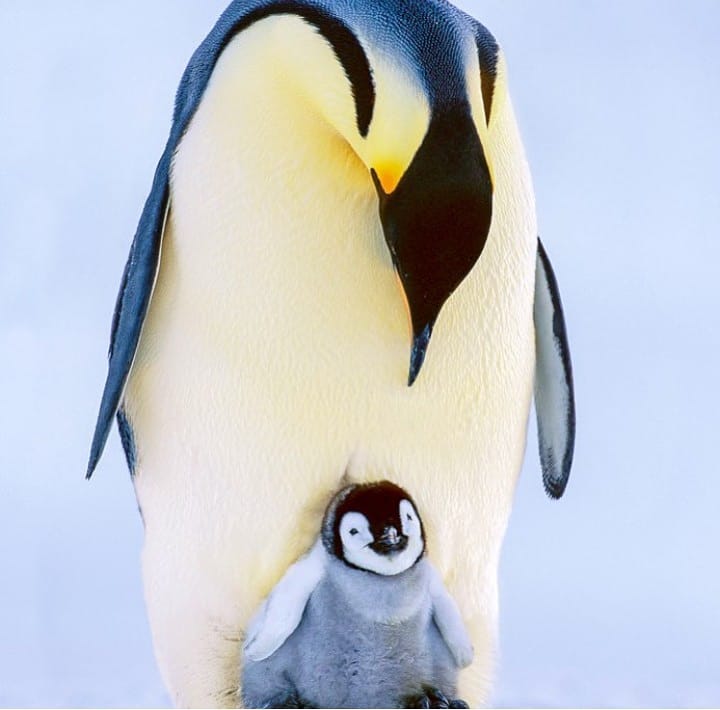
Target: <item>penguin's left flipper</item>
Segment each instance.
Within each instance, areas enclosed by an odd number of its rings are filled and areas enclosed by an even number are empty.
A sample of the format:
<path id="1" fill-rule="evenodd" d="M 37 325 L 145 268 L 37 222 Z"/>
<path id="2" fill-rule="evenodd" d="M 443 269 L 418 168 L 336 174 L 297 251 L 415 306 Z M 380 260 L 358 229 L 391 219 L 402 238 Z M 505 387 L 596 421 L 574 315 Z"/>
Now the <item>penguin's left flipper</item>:
<path id="1" fill-rule="evenodd" d="M 459 668 L 464 668 L 472 662 L 474 653 L 471 640 L 461 616 L 458 606 L 445 587 L 439 573 L 430 565 L 430 593 L 432 605 L 432 617 L 440 632 L 456 663 Z"/>
<path id="2" fill-rule="evenodd" d="M 541 464 L 545 489 L 550 497 L 559 498 L 563 495 L 571 469 L 575 437 L 575 411 L 573 377 L 566 328 L 558 286 L 551 264 L 542 243 L 538 240 L 534 309 L 536 352 L 536 363 L 534 391 Z"/>
<path id="3" fill-rule="evenodd" d="M 327 555 L 320 539 L 309 552 L 290 567 L 268 596 L 248 625 L 243 650 L 245 658 L 251 661 L 260 661 L 269 657 L 279 649 L 298 626 L 310 596 L 324 575 L 325 571 Z"/>
<path id="4" fill-rule="evenodd" d="M 135 233 L 121 281 L 111 328 L 108 370 L 91 447 L 86 478 L 90 478 L 102 454 L 114 419 L 121 406 L 125 388 L 135 357 L 159 270 L 163 236 L 170 210 L 170 175 L 172 158 L 199 103 L 217 57 L 222 49 L 222 38 L 214 37 L 215 29 L 189 62 L 177 93 L 172 127 L 169 138 L 156 168 L 151 189 L 146 201 Z M 134 457 L 134 451 L 129 451 L 123 436 L 123 443 L 129 463 Z"/>

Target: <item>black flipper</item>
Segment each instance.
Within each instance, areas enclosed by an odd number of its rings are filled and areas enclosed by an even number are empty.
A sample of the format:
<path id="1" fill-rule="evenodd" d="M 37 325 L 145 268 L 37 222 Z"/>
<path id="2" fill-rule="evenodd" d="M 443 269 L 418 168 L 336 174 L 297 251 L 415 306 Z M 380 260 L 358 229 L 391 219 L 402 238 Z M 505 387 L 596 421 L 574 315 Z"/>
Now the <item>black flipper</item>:
<path id="1" fill-rule="evenodd" d="M 135 355 L 145 317 L 157 277 L 162 239 L 168 208 L 168 179 L 171 150 L 169 144 L 157 167 L 152 189 L 146 202 L 130 252 L 121 283 L 112 324 L 108 372 L 93 439 L 86 477 L 90 478 L 102 454 L 115 416 L 120 406 L 121 400 Z M 126 448 L 126 456 L 131 456 Z"/>
<path id="2" fill-rule="evenodd" d="M 557 282 L 548 257 L 542 244 L 538 238 L 534 311 L 536 350 L 535 398 L 539 443 L 539 450 L 545 489 L 549 496 L 557 499 L 563 495 L 572 466 L 575 436 L 575 411 L 573 377 L 565 323 Z"/>

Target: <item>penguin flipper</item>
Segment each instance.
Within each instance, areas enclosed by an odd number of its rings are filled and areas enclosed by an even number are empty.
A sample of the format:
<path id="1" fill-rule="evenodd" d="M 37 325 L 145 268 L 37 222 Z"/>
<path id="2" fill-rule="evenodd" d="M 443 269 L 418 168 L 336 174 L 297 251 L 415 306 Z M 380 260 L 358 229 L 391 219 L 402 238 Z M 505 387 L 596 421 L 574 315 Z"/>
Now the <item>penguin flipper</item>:
<path id="1" fill-rule="evenodd" d="M 474 652 L 471 640 L 461 616 L 458 606 L 447 590 L 439 573 L 427 562 L 430 576 L 430 583 L 429 587 L 432 606 L 432 617 L 459 668 L 464 668 L 472 662 Z"/>
<path id="2" fill-rule="evenodd" d="M 252 661 L 260 661 L 269 657 L 281 647 L 297 627 L 301 620 L 304 610 L 311 595 L 324 575 L 327 557 L 322 542 L 318 541 L 308 553 L 288 568 L 285 574 L 273 589 L 258 611 L 248 624 L 243 650 L 245 658 Z"/>
<path id="3" fill-rule="evenodd" d="M 534 310 L 536 353 L 536 363 L 534 392 L 539 442 L 539 449 L 545 489 L 549 496 L 557 499 L 563 495 L 571 469 L 574 449 L 575 431 L 575 410 L 572 368 L 564 317 L 557 282 L 545 249 L 538 238 Z"/>
<path id="4" fill-rule="evenodd" d="M 124 271 L 116 304 L 111 330 L 108 371 L 93 439 L 86 478 L 91 476 L 103 451 L 114 418 L 120 406 L 121 400 L 135 355 L 145 317 L 157 277 L 163 231 L 169 210 L 168 179 L 171 151 L 168 145 L 157 167 L 151 191 L 145 204 Z"/>

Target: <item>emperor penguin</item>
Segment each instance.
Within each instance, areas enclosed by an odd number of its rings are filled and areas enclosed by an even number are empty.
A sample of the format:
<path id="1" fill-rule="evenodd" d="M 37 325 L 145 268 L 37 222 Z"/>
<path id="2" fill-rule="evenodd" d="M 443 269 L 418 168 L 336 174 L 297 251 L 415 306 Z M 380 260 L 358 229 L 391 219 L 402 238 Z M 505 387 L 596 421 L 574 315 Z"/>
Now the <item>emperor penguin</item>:
<path id="1" fill-rule="evenodd" d="M 323 707 L 327 708 L 468 707 L 464 701 L 455 698 L 458 670 L 472 661 L 472 645 L 457 607 L 427 557 L 421 518 L 409 493 L 387 481 L 345 487 L 330 501 L 319 539 L 310 552 L 292 565 L 250 621 L 244 646 L 242 690 L 245 707 Z"/>
<path id="2" fill-rule="evenodd" d="M 487 700 L 491 682 L 498 612 L 497 565 L 525 447 L 528 414 L 534 392 L 544 481 L 550 497 L 563 494 L 572 458 L 575 419 L 570 361 L 557 283 L 538 237 L 531 179 L 510 101 L 504 55 L 488 29 L 444 0 L 235 0 L 192 56 L 178 88 L 170 132 L 130 250 L 112 323 L 108 373 L 90 454 L 88 477 L 95 468 L 116 417 L 145 528 L 142 561 L 145 595 L 156 657 L 173 701 L 180 706 L 223 706 L 237 704 L 240 643 L 252 612 L 296 559 L 311 546 L 327 501 L 343 480 L 358 483 L 386 478 L 409 491 L 425 512 L 425 531 L 437 568 L 466 621 L 475 651 L 473 664 L 461 673 L 458 693 L 474 706 Z"/>

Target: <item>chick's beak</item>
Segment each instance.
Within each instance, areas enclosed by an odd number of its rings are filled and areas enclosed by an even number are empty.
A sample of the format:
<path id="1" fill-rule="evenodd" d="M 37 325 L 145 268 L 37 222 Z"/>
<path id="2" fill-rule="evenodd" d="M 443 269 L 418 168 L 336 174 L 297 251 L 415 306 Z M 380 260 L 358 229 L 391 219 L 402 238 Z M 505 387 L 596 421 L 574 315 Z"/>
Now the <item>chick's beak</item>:
<path id="1" fill-rule="evenodd" d="M 406 548 L 408 541 L 407 536 L 398 532 L 397 528 L 393 526 L 386 526 L 380 536 L 371 546 L 374 551 L 380 554 L 390 554 L 402 551 Z"/>

